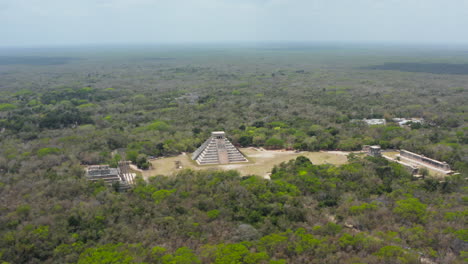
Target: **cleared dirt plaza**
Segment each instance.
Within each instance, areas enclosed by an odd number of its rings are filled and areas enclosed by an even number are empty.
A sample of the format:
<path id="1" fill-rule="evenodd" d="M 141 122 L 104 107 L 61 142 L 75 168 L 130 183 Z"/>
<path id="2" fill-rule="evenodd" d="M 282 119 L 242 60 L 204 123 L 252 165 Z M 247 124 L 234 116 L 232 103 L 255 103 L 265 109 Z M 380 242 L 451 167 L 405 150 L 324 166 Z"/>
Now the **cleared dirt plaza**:
<path id="1" fill-rule="evenodd" d="M 338 165 L 347 163 L 347 152 L 340 152 L 336 151 L 326 152 L 298 152 L 287 150 L 265 150 L 261 148 L 240 148 L 239 150 L 249 159 L 249 163 L 244 163 L 220 165 L 198 165 L 191 159 L 189 153 L 184 153 L 178 156 L 151 160 L 152 169 L 142 172 L 143 177 L 147 178 L 151 176 L 162 175 L 170 176 L 181 169 L 187 169 L 200 170 L 204 169 L 223 170 L 238 170 L 241 175 L 257 175 L 267 177 L 273 167 L 279 164 L 290 160 L 302 155 L 310 159 L 313 164 L 331 164 Z"/>

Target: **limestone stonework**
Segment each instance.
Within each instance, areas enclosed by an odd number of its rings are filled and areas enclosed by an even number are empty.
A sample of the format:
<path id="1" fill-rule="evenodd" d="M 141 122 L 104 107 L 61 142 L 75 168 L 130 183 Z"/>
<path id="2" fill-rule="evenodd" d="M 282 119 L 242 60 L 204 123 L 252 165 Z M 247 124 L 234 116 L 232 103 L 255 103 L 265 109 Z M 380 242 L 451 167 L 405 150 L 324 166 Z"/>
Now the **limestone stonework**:
<path id="1" fill-rule="evenodd" d="M 216 131 L 211 133 L 211 137 L 204 142 L 192 155 L 192 159 L 196 161 L 199 165 L 218 164 L 225 164 L 242 162 L 246 162 L 248 161 L 245 157 L 226 137 L 224 131 Z"/>

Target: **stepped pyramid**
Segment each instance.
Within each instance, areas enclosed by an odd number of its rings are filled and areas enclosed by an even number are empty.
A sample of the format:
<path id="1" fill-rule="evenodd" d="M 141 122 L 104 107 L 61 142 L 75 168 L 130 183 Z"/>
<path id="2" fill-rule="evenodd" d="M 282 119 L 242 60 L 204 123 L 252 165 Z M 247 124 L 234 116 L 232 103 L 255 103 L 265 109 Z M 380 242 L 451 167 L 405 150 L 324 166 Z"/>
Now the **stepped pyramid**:
<path id="1" fill-rule="evenodd" d="M 225 136 L 224 131 L 215 131 L 217 132 L 212 132 L 211 137 L 204 142 L 192 155 L 192 159 L 196 161 L 199 165 L 212 164 L 224 164 L 242 162 L 246 162 L 248 161 L 244 156 Z"/>

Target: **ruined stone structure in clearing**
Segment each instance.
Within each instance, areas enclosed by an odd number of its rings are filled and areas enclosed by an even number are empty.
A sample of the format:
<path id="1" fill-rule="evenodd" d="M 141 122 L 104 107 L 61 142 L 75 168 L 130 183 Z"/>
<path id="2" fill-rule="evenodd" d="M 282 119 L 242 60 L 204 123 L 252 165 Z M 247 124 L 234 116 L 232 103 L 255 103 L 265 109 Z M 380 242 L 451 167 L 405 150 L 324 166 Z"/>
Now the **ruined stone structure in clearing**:
<path id="1" fill-rule="evenodd" d="M 199 165 L 218 164 L 225 164 L 242 162 L 246 162 L 248 161 L 244 156 L 226 137 L 224 131 L 215 131 L 217 132 L 212 132 L 211 137 L 204 142 L 192 155 L 192 159 L 196 161 Z"/>
<path id="2" fill-rule="evenodd" d="M 366 123 L 366 124 L 370 126 L 371 125 L 386 125 L 386 120 L 384 119 L 363 119 L 362 121 Z"/>
<path id="3" fill-rule="evenodd" d="M 119 189 L 124 190 L 130 188 L 130 184 L 133 184 L 136 174 L 129 171 L 129 162 L 119 162 L 119 168 L 112 168 L 108 165 L 94 165 L 86 167 L 86 176 L 88 180 L 93 181 L 99 181 L 101 180 L 110 185 L 117 183 L 119 184 Z"/>
<path id="4" fill-rule="evenodd" d="M 372 146 L 368 145 L 364 145 L 363 147 L 363 151 L 367 153 L 367 155 L 375 157 L 380 157 L 381 155 L 381 147 L 378 145 L 374 145 Z"/>
<path id="5" fill-rule="evenodd" d="M 453 172 L 448 164 L 445 162 L 438 161 L 406 150 L 400 150 L 400 152 L 399 156 L 401 160 L 407 161 L 419 165 L 433 169 L 448 174 Z"/>

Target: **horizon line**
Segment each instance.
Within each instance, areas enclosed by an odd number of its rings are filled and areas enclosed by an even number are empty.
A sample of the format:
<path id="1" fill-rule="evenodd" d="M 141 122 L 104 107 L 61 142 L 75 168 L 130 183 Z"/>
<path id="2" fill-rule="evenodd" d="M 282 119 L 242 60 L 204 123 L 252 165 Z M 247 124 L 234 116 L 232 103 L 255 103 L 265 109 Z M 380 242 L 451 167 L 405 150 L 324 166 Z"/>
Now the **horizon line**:
<path id="1" fill-rule="evenodd" d="M 229 46 L 237 45 L 240 46 L 254 46 L 277 45 L 284 45 L 323 46 L 341 46 L 345 45 L 358 46 L 371 46 L 375 47 L 379 46 L 384 47 L 435 47 L 464 48 L 468 49 L 468 43 L 455 43 L 433 42 L 406 42 L 384 41 L 301 41 L 292 41 L 279 40 L 275 41 L 208 41 L 204 42 L 198 41 L 185 41 L 163 42 L 132 42 L 128 43 L 120 42 L 96 43 L 84 43 L 74 44 L 70 43 L 46 44 L 30 44 L 8 45 L 0 45 L 0 49 L 30 49 L 53 48 L 90 48 L 107 47 L 111 46 L 116 47 L 140 47 L 144 46 L 149 47 L 154 47 L 183 46 L 191 45 L 199 47 L 202 46 L 210 46 L 214 45 Z"/>

